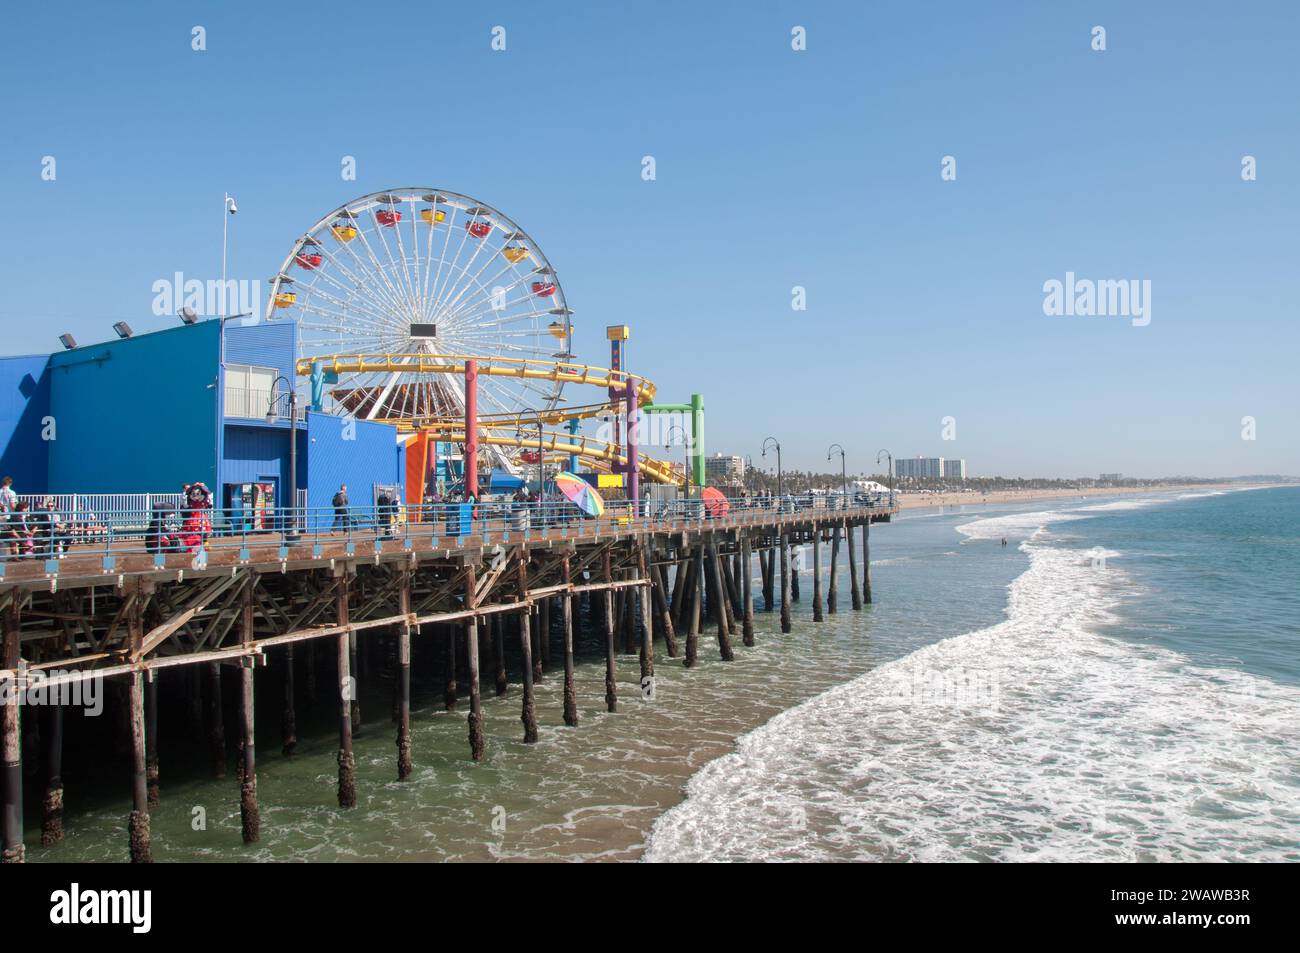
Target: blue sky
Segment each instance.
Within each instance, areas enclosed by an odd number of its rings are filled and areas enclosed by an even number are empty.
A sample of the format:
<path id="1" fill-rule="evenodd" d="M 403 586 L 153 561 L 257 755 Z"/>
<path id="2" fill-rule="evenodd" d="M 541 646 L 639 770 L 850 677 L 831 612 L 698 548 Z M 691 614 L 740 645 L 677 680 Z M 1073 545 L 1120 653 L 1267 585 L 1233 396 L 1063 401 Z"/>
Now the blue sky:
<path id="1" fill-rule="evenodd" d="M 96 341 L 123 317 L 140 331 L 166 323 L 151 314 L 152 282 L 180 271 L 193 278 L 220 275 L 222 192 L 238 197 L 229 250 L 232 277 L 268 278 L 304 228 L 346 199 L 392 186 L 428 185 L 479 196 L 525 225 L 557 267 L 576 324 L 575 351 L 595 364 L 606 359 L 605 324 L 631 324 L 628 366 L 656 381 L 665 402 L 705 394 L 711 450 L 754 455 L 769 433 L 784 442 L 787 466 L 824 467 L 826 445 L 844 443 L 851 471 L 868 468 L 877 450 L 966 458 L 972 475 L 1300 473 L 1296 390 L 1300 71 L 1292 46 L 1300 15 L 1292 3 L 330 3 L 10 4 L 2 14 L 0 177 L 9 227 L 0 230 L 0 318 L 6 354 L 53 350 L 60 331 Z M 1152 320 L 1043 315 L 1043 282 L 1070 272 L 1094 279 L 1150 279 Z M 1241 156 L 1257 157 L 1258 181 L 1242 182 Z M 807 28 L 807 51 L 790 50 L 792 26 Z M 492 26 L 506 27 L 507 51 L 490 50 Z M 342 156 L 357 157 L 357 181 L 340 178 Z M 41 157 L 57 158 L 57 180 L 41 181 Z M 941 181 L 942 156 L 957 158 L 957 180 Z M 1090 49 L 1092 26 L 1106 27 L 1106 52 Z M 206 27 L 207 51 L 191 50 L 192 26 Z M 641 180 L 641 156 L 657 160 L 657 181 Z M 793 286 L 807 288 L 807 311 L 791 310 Z M 957 440 L 941 440 L 941 419 L 955 417 Z M 1257 440 L 1240 439 L 1244 416 L 1256 418 Z"/>

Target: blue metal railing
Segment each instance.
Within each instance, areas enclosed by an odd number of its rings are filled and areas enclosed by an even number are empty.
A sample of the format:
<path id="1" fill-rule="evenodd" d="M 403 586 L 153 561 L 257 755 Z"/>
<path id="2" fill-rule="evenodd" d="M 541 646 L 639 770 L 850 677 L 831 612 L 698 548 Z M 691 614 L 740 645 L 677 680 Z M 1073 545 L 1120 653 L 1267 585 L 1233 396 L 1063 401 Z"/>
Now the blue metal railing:
<path id="1" fill-rule="evenodd" d="M 486 500 L 474 503 L 430 501 L 420 505 L 403 504 L 335 507 L 283 507 L 257 511 L 242 509 L 186 509 L 179 494 L 137 494 L 134 507 L 118 504 L 102 515 L 89 507 L 60 508 L 57 496 L 52 507 L 38 506 L 0 514 L 0 564 L 28 560 L 46 560 L 48 572 L 58 572 L 58 561 L 71 556 L 115 557 L 150 553 L 160 566 L 169 554 L 188 553 L 196 556 L 220 548 L 239 548 L 242 559 L 274 549 L 283 557 L 291 546 L 342 542 L 359 555 L 375 542 L 441 540 L 440 546 L 457 547 L 487 539 L 549 533 L 561 530 L 673 529 L 685 524 L 707 524 L 722 521 L 739 524 L 769 521 L 777 515 L 854 511 L 862 513 L 886 512 L 891 506 L 885 498 L 846 500 L 838 496 L 795 495 L 732 498 L 725 504 L 698 499 L 642 500 L 635 508 L 630 501 L 607 501 L 602 517 L 589 517 L 567 500 Z"/>

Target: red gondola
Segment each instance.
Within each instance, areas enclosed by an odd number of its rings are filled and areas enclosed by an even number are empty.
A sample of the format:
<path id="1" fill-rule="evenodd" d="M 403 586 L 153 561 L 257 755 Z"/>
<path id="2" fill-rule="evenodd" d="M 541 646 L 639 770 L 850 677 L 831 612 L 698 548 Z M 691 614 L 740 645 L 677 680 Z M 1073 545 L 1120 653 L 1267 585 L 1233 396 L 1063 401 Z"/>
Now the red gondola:
<path id="1" fill-rule="evenodd" d="M 375 216 L 379 224 L 388 227 L 393 227 L 401 220 L 402 214 L 399 210 L 388 209 L 376 211 Z"/>
<path id="2" fill-rule="evenodd" d="M 307 270 L 313 270 L 319 267 L 323 261 L 323 257 L 320 253 L 314 252 L 303 252 L 294 257 L 296 264 Z"/>
<path id="3" fill-rule="evenodd" d="M 544 297 L 554 296 L 556 289 L 555 283 L 536 281 L 531 284 L 532 293 L 537 296 Z"/>
<path id="4" fill-rule="evenodd" d="M 539 462 L 540 455 L 539 451 L 522 451 L 519 455 L 520 460 L 525 463 L 534 464 Z"/>
<path id="5" fill-rule="evenodd" d="M 492 226 L 489 222 L 472 220 L 466 222 L 466 227 L 470 235 L 479 239 L 487 237 L 491 233 Z"/>

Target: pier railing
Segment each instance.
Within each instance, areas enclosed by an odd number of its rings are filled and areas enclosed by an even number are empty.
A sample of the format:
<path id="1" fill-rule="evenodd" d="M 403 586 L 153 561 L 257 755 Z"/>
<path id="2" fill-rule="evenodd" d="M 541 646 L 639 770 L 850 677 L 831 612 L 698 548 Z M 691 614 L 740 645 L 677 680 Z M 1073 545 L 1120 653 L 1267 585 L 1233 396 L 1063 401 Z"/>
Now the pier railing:
<path id="1" fill-rule="evenodd" d="M 94 497 L 83 496 L 71 507 L 66 497 L 47 498 L 36 508 L 0 515 L 0 579 L 13 564 L 43 560 L 46 575 L 58 574 L 61 561 L 70 556 L 116 557 L 150 555 L 158 569 L 167 566 L 167 556 L 188 553 L 202 563 L 213 550 L 238 549 L 240 560 L 287 558 L 290 547 L 311 545 L 318 556 L 322 545 L 343 543 L 348 553 L 380 552 L 391 548 L 468 548 L 503 539 L 613 532 L 648 532 L 778 522 L 777 518 L 803 515 L 816 520 L 839 511 L 856 518 L 874 518 L 894 511 L 887 498 L 855 499 L 811 495 L 730 499 L 726 504 L 699 499 L 608 501 L 601 517 L 587 516 L 568 500 L 497 500 L 333 507 L 188 509 L 178 494 L 118 495 L 106 510 L 96 509 Z"/>

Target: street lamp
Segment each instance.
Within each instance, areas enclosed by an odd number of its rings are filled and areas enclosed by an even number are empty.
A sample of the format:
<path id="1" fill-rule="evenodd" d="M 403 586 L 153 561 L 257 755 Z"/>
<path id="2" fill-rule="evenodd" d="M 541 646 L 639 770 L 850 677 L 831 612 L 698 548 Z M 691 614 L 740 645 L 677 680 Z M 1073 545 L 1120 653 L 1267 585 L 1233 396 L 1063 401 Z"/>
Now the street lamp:
<path id="1" fill-rule="evenodd" d="M 227 252 L 228 223 L 230 217 L 237 213 L 237 206 L 233 197 L 228 193 L 224 193 L 223 210 L 223 235 L 222 264 L 222 311 L 224 316 L 226 300 Z"/>
<path id="2" fill-rule="evenodd" d="M 828 453 L 827 460 L 829 461 L 837 450 L 841 458 L 842 482 L 842 506 L 847 508 L 849 502 L 847 492 L 847 479 L 845 465 L 845 451 L 841 444 L 836 443 L 831 445 L 828 449 Z"/>
<path id="3" fill-rule="evenodd" d="M 777 461 L 778 481 L 778 498 L 783 497 L 783 481 L 781 457 L 781 445 L 775 438 L 769 436 L 764 442 L 762 448 L 762 457 L 765 459 L 769 443 L 775 447 Z"/>
<path id="4" fill-rule="evenodd" d="M 275 409 L 276 398 L 275 387 L 282 379 L 289 389 L 290 452 L 289 457 L 290 480 L 289 497 L 290 527 L 286 537 L 286 542 L 294 542 L 298 540 L 297 527 L 297 463 L 296 410 L 296 391 L 292 382 L 285 375 L 280 375 L 272 382 L 271 397 L 266 417 L 267 423 L 274 423 L 276 418 Z"/>
<path id="5" fill-rule="evenodd" d="M 888 458 L 888 471 L 890 499 L 890 505 L 893 506 L 894 496 L 894 474 L 892 462 L 892 454 L 887 450 L 883 449 L 878 452 L 876 460 L 878 466 L 882 454 Z"/>
<path id="6" fill-rule="evenodd" d="M 674 430 L 681 433 L 682 443 L 684 450 L 685 497 L 690 499 L 691 485 L 690 444 L 682 426 L 674 424 L 670 426 L 664 438 L 666 445 L 671 445 Z"/>

